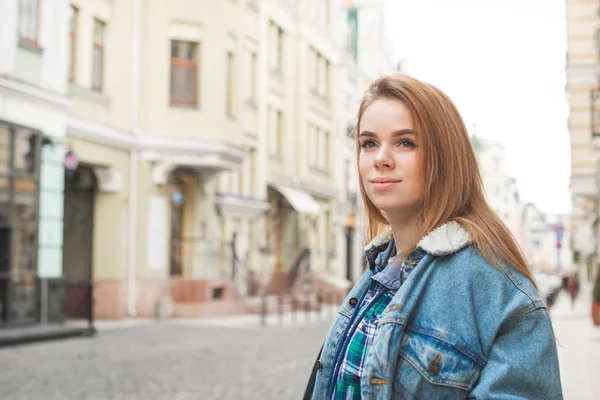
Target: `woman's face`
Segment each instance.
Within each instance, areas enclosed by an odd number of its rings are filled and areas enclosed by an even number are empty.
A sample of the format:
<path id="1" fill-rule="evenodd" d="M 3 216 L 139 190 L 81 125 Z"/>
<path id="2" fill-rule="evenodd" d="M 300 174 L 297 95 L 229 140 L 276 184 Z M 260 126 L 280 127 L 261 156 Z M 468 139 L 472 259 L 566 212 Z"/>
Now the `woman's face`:
<path id="1" fill-rule="evenodd" d="M 416 210 L 416 205 L 421 201 L 424 191 L 424 183 L 422 163 L 422 150 L 419 146 L 419 136 L 413 129 L 413 124 L 411 116 L 406 106 L 398 100 L 386 99 L 379 99 L 367 107 L 360 121 L 360 129 L 358 138 L 360 147 L 359 160 L 359 173 L 367 195 L 373 204 L 393 219 L 394 215 L 413 214 Z"/>

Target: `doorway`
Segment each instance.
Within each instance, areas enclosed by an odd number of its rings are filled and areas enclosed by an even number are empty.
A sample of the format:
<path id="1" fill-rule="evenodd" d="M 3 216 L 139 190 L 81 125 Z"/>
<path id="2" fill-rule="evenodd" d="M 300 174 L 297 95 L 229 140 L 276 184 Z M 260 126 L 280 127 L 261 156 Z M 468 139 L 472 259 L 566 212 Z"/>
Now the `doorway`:
<path id="1" fill-rule="evenodd" d="M 192 171 L 181 169 L 177 169 L 171 173 L 169 180 L 169 191 L 171 223 L 170 242 L 170 277 L 180 277 L 185 274 L 186 268 L 190 268 L 189 255 L 194 244 L 194 239 L 191 233 L 191 223 L 193 219 L 193 190 L 196 179 L 196 174 Z"/>
<path id="2" fill-rule="evenodd" d="M 65 171 L 64 221 L 63 240 L 63 280 L 65 287 L 65 314 L 67 318 L 84 318 L 88 317 L 91 305 L 90 288 L 92 281 L 92 265 L 93 247 L 94 205 L 97 188 L 97 182 L 95 174 L 91 167 L 80 166 L 74 171 Z"/>

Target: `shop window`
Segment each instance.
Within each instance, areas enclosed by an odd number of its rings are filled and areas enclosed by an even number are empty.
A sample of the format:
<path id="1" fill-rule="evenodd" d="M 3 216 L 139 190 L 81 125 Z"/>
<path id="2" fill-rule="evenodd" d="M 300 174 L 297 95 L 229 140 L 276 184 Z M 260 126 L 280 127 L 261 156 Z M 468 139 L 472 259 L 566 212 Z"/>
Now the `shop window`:
<path id="1" fill-rule="evenodd" d="M 0 324 L 11 323 L 33 322 L 38 316 L 37 263 L 39 191 L 39 162 L 42 139 L 40 132 L 0 122 Z"/>

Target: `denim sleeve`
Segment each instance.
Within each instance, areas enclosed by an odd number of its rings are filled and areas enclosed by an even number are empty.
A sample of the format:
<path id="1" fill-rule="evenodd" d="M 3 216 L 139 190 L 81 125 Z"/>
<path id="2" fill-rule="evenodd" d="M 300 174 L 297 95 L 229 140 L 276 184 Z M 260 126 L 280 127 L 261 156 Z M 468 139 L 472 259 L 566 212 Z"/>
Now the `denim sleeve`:
<path id="1" fill-rule="evenodd" d="M 502 399 L 553 400 L 563 399 L 555 338 L 549 315 L 545 308 L 539 308 L 507 321 L 498 334 L 491 348 L 486 365 L 483 369 L 479 379 L 469 396 L 469 399 Z"/>

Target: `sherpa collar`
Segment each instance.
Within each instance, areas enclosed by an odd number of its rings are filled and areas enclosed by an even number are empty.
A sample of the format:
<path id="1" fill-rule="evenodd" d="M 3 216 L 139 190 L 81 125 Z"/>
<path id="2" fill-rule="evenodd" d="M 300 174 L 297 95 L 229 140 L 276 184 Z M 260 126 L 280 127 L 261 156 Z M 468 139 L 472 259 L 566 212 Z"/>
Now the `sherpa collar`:
<path id="1" fill-rule="evenodd" d="M 455 253 L 470 243 L 471 239 L 469 234 L 462 225 L 455 221 L 450 221 L 433 230 L 420 240 L 416 247 L 434 256 L 441 256 Z M 393 238 L 392 232 L 388 230 L 379 235 L 368 244 L 365 249 L 366 252 L 377 247 L 387 243 Z"/>

